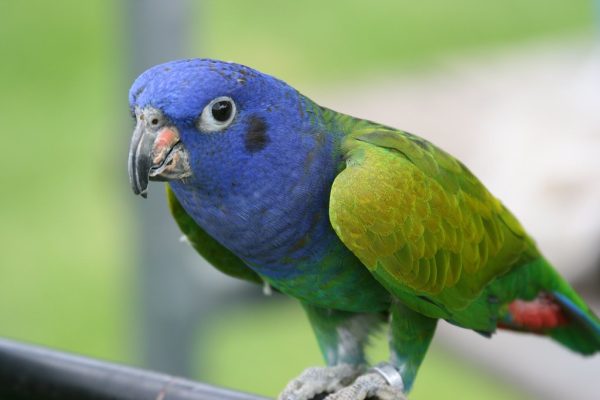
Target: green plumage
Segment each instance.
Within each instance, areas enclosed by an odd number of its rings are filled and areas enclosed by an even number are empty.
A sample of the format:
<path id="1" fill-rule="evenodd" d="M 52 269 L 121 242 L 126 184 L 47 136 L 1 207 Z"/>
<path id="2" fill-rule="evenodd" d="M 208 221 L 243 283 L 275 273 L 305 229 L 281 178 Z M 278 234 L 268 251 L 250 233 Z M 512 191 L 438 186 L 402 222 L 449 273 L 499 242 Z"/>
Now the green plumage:
<path id="1" fill-rule="evenodd" d="M 532 243 L 512 216 L 477 180 L 466 168 L 445 153 L 424 141 L 396 131 L 378 129 L 347 137 L 343 145 L 349 155 L 348 166 L 337 178 L 332 187 L 330 213 L 332 225 L 344 243 L 356 254 L 386 288 L 400 298 L 410 299 L 409 304 L 414 303 L 416 295 L 423 295 L 441 306 L 432 311 L 430 302 L 420 311 L 433 318 L 451 318 L 454 312 L 465 308 L 476 299 L 491 280 L 507 272 L 516 265 L 535 259 L 538 255 Z M 490 317 L 482 315 L 483 320 L 473 327 L 481 330 L 487 326 Z"/>

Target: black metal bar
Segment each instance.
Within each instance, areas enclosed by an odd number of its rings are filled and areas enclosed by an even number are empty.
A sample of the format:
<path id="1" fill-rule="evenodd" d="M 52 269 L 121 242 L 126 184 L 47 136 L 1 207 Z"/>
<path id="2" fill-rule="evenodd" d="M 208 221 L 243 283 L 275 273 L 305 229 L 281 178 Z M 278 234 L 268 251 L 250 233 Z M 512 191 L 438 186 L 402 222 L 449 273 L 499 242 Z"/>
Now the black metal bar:
<path id="1" fill-rule="evenodd" d="M 0 339 L 0 399 L 7 400 L 214 400 L 268 400 L 262 397 L 230 390 L 167 375 L 119 365 L 74 355 L 4 339 Z"/>

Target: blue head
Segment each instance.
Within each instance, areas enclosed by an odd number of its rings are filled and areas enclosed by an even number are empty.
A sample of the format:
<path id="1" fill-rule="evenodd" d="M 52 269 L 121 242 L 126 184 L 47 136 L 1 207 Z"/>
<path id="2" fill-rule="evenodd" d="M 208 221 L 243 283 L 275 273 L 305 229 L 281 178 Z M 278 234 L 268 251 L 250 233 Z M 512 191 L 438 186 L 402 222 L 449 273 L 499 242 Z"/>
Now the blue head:
<path id="1" fill-rule="evenodd" d="M 144 175 L 149 173 L 151 178 L 161 179 L 186 178 L 186 182 L 192 182 L 201 186 L 217 190 L 237 180 L 243 172 L 259 172 L 255 168 L 267 170 L 271 162 L 277 164 L 281 159 L 294 154 L 301 145 L 302 135 L 308 128 L 308 121 L 304 112 L 306 100 L 285 83 L 241 65 L 210 60 L 194 59 L 171 62 L 156 66 L 146 71 L 134 82 L 129 95 L 130 107 L 135 114 L 139 125 L 131 147 L 130 172 L 135 173 L 132 180 L 135 192 L 144 192 L 148 181 Z M 160 157 L 155 160 L 161 162 L 170 161 L 172 165 L 157 172 L 165 163 L 147 162 L 141 166 L 149 171 L 136 171 L 137 166 L 131 163 L 143 161 L 144 156 L 166 156 L 175 143 L 181 144 L 175 151 L 185 150 L 187 154 L 179 159 L 179 170 L 175 172 L 175 161 Z M 150 134 L 144 148 L 140 146 L 144 135 Z M 134 154 L 138 148 L 148 154 Z"/>
<path id="2" fill-rule="evenodd" d="M 326 135 L 318 116 L 318 107 L 282 81 L 241 65 L 205 59 L 173 61 L 146 70 L 134 83 L 129 94 L 130 107 L 135 114 L 137 123 L 130 149 L 129 170 L 134 192 L 144 194 L 149 180 L 168 180 L 180 201 L 193 218 L 215 237 L 233 249 L 248 250 L 249 242 L 256 249 L 257 236 L 270 241 L 274 235 L 280 242 L 287 235 L 296 236 L 298 232 L 288 232 L 290 213 L 307 220 L 304 231 L 308 229 L 313 208 L 327 201 L 328 187 L 333 178 L 335 167 L 330 136 Z"/>

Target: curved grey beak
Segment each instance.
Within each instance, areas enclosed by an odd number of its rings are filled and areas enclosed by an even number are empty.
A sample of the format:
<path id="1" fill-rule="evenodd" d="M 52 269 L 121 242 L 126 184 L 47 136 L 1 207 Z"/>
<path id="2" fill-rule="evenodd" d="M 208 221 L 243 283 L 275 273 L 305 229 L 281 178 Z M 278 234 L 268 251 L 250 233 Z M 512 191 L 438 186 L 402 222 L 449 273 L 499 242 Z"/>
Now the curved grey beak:
<path id="1" fill-rule="evenodd" d="M 128 168 L 130 182 L 134 193 L 143 197 L 147 197 L 147 189 L 149 180 L 158 181 L 164 181 L 184 178 L 190 176 L 191 172 L 187 150 L 180 141 L 179 133 L 176 127 L 168 125 L 166 120 L 158 110 L 149 108 L 142 110 L 136 110 L 137 121 L 129 149 Z"/>

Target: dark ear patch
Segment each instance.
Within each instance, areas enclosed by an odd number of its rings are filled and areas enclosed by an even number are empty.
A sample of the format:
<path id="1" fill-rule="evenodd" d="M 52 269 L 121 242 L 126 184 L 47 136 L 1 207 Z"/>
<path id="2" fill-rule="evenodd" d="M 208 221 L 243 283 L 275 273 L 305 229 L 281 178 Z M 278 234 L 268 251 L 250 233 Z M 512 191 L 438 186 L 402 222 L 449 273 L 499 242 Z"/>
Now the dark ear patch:
<path id="1" fill-rule="evenodd" d="M 267 126 L 265 121 L 263 118 L 256 116 L 252 116 L 250 119 L 248 129 L 245 135 L 245 148 L 248 152 L 253 153 L 257 152 L 265 148 L 268 143 L 269 143 L 270 139 L 267 133 Z"/>

